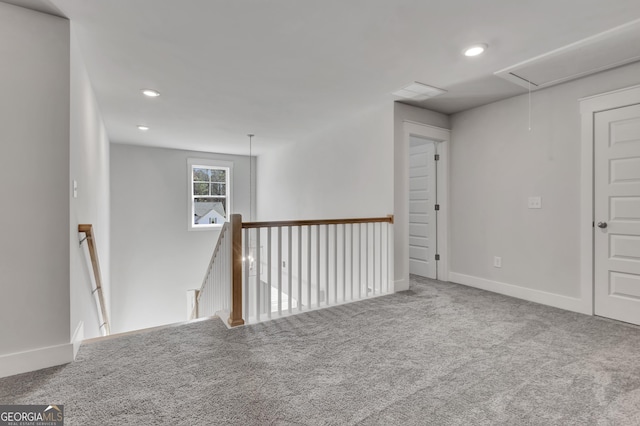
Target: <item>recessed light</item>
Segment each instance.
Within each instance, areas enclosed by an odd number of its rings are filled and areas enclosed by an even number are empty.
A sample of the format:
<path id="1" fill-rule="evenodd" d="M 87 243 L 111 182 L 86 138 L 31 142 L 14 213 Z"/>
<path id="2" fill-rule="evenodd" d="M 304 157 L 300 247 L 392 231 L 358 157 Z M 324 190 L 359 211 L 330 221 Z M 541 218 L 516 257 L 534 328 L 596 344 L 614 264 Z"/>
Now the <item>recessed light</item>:
<path id="1" fill-rule="evenodd" d="M 392 93 L 393 95 L 416 101 L 420 101 L 424 100 L 446 93 L 446 90 L 441 89 L 421 83 L 417 82 L 413 82 L 403 88 L 396 91 Z"/>
<path id="2" fill-rule="evenodd" d="M 467 47 L 465 50 L 464 48 L 463 54 L 468 57 L 472 57 L 477 56 L 483 53 L 484 53 L 488 46 L 487 44 L 478 44 Z"/>
<path id="3" fill-rule="evenodd" d="M 137 128 L 142 131 L 147 131 L 151 128 L 145 125 L 138 125 Z"/>
<path id="4" fill-rule="evenodd" d="M 156 97 L 160 96 L 160 93 L 157 91 L 153 89 L 143 89 L 141 90 L 144 95 L 148 97 Z"/>

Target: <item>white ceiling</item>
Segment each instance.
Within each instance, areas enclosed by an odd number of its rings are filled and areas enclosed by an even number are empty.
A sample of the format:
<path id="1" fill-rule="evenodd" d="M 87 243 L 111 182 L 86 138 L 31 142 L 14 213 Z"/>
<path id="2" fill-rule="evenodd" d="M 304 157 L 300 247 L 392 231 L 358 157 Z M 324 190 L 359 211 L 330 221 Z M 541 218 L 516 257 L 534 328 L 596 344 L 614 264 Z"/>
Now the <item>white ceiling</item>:
<path id="1" fill-rule="evenodd" d="M 492 75 L 496 71 L 630 21 L 640 18 L 639 0 L 346 0 L 118 0 L 98 1 L 76 0 L 11 0 L 7 2 L 66 16 L 72 21 L 111 140 L 115 142 L 233 153 L 247 153 L 247 133 L 256 133 L 254 144 L 258 152 L 275 144 L 302 140 L 330 125 L 350 117 L 374 105 L 395 101 L 391 93 L 414 80 L 448 90 L 447 94 L 422 103 L 423 107 L 449 114 L 521 93 L 524 89 Z M 465 45 L 486 42 L 490 47 L 482 57 L 468 59 L 460 54 Z M 142 97 L 141 88 L 155 88 L 163 94 L 155 100 Z M 143 134 L 135 125 L 147 124 L 152 128 Z"/>

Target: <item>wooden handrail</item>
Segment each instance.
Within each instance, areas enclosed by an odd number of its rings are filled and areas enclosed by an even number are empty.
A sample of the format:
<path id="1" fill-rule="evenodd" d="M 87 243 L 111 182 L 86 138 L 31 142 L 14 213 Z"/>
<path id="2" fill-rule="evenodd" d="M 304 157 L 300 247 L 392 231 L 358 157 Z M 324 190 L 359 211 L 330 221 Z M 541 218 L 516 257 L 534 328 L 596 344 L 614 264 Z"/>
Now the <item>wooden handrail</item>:
<path id="1" fill-rule="evenodd" d="M 242 251 L 242 216 L 238 214 L 231 214 L 232 258 L 232 271 L 231 310 L 228 322 L 232 327 L 244 324 L 242 308 L 242 264 L 243 260 Z"/>
<path id="2" fill-rule="evenodd" d="M 110 335 L 110 325 L 107 312 L 102 287 L 99 261 L 95 241 L 95 237 L 93 232 L 93 228 L 91 224 L 80 224 L 78 227 L 78 233 L 85 233 L 91 260 L 92 266 L 96 284 L 96 289 L 93 291 L 97 291 L 99 300 L 103 323 L 106 335 Z"/>
<path id="3" fill-rule="evenodd" d="M 311 220 L 280 221 L 249 222 L 242 223 L 242 228 L 255 228 L 274 227 L 297 226 L 325 225 L 342 224 L 378 223 L 394 223 L 394 215 L 390 215 L 386 217 L 362 218 L 345 219 Z"/>

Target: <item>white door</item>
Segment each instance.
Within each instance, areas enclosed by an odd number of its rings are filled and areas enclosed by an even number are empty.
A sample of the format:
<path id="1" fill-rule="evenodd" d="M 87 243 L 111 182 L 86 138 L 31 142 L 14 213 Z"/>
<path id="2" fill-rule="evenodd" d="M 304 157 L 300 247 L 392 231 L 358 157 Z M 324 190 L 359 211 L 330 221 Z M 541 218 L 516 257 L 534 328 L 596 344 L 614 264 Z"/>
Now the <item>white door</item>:
<path id="1" fill-rule="evenodd" d="M 420 138 L 411 136 L 409 153 L 410 157 L 409 182 L 409 259 L 410 273 L 429 278 L 436 279 L 437 275 L 435 256 L 436 252 L 436 220 L 435 215 L 436 191 L 435 142 Z"/>
<path id="2" fill-rule="evenodd" d="M 640 324 L 640 104 L 595 113 L 595 148 L 594 171 L 595 181 L 594 206 L 595 222 L 594 233 L 594 276 L 595 282 L 594 292 L 595 314 L 635 324 Z"/>

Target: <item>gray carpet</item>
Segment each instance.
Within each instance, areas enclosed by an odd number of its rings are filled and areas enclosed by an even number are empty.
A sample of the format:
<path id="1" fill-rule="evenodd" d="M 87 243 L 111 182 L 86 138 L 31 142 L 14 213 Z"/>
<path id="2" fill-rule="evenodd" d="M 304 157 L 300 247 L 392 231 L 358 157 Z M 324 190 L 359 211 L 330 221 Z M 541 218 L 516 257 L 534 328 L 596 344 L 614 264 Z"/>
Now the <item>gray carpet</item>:
<path id="1" fill-rule="evenodd" d="M 0 380 L 0 403 L 41 404 L 64 403 L 67 425 L 459 425 L 640 425 L 640 328 L 564 311 L 453 284 L 446 284 L 413 277 L 410 291 L 228 331 L 218 319 L 83 345 L 75 363 Z"/>

